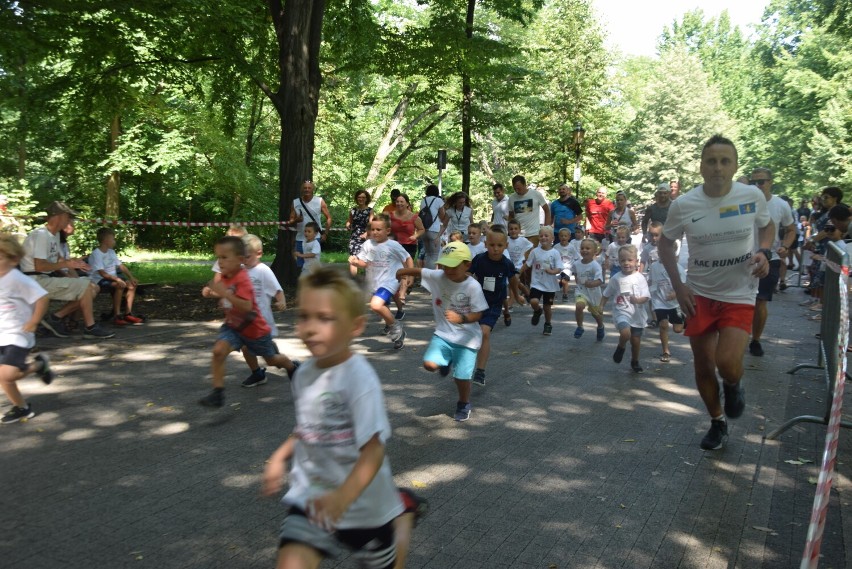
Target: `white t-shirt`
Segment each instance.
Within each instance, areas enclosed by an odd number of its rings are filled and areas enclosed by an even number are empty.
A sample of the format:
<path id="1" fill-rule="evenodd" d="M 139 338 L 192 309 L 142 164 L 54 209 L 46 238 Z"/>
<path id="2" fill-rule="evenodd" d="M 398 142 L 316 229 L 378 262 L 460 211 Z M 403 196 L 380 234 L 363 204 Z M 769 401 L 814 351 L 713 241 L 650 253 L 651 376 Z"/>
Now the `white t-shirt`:
<path id="1" fill-rule="evenodd" d="M 524 256 L 526 252 L 533 248 L 532 243 L 523 236 L 520 236 L 515 239 L 508 237 L 508 245 L 506 250 L 515 267 L 519 272 L 522 267 L 524 262 Z"/>
<path id="2" fill-rule="evenodd" d="M 646 273 L 649 272 L 650 268 L 659 261 L 658 246 L 652 243 L 646 243 L 641 250 L 640 258 L 640 262 L 644 265 Z"/>
<path id="3" fill-rule="evenodd" d="M 776 250 L 781 246 L 780 229 L 794 224 L 792 212 L 789 205 L 783 199 L 773 194 L 767 202 L 767 206 L 770 217 L 775 225 L 774 239 L 771 247 L 772 255 L 771 261 L 781 259 Z M 757 227 L 755 227 L 755 249 L 759 248 Z"/>
<path id="4" fill-rule="evenodd" d="M 425 228 L 425 231 L 430 232 L 437 232 L 440 230 L 442 223 L 439 214 L 439 210 L 445 204 L 442 198 L 435 196 L 426 196 L 421 200 L 419 208 L 421 210 L 428 207 L 432 214 L 433 222 L 429 227 Z"/>
<path id="5" fill-rule="evenodd" d="M 252 284 L 256 303 L 264 319 L 271 329 L 270 335 L 275 338 L 278 334 L 278 332 L 272 309 L 272 302 L 278 292 L 282 289 L 271 268 L 262 262 L 250 268 L 246 268 L 247 272 Z"/>
<path id="6" fill-rule="evenodd" d="M 479 322 L 471 322 L 460 324 L 454 324 L 447 321 L 444 310 L 450 310 L 464 315 L 484 311 L 489 308 L 480 284 L 477 280 L 469 276 L 463 281 L 459 283 L 454 282 L 445 277 L 443 270 L 423 269 L 421 273 L 421 281 L 424 287 L 431 293 L 434 318 L 436 323 L 435 335 L 450 343 L 478 350 L 481 344 L 482 334 Z"/>
<path id="7" fill-rule="evenodd" d="M 687 285 L 697 294 L 710 299 L 731 303 L 754 304 L 758 279 L 752 276 L 751 260 L 753 255 L 755 227 L 764 227 L 771 221 L 763 193 L 756 187 L 733 182 L 730 192 L 723 197 L 713 198 L 705 195 L 702 184 L 682 195 L 671 203 L 668 217 L 663 229 L 663 234 L 673 241 L 686 234 L 689 253 L 689 263 L 687 273 Z"/>
<path id="8" fill-rule="evenodd" d="M 323 225 L 322 205 L 323 201 L 320 196 L 314 195 L 312 199 L 302 205 L 300 197 L 293 200 L 293 207 L 296 212 L 297 217 L 301 214 L 303 220 L 296 225 L 296 241 L 304 241 L 304 227 L 307 222 L 315 221 L 322 231 Z M 312 219 L 308 212 L 314 215 Z"/>
<path id="9" fill-rule="evenodd" d="M 556 292 L 559 288 L 559 275 L 548 274 L 545 271 L 549 269 L 562 268 L 562 258 L 560 253 L 554 247 L 546 251 L 540 246 L 532 250 L 526 261 L 526 265 L 532 269 L 531 274 L 531 287 L 544 292 Z"/>
<path id="10" fill-rule="evenodd" d="M 514 219 L 520 223 L 522 231 L 522 235 L 529 236 L 537 236 L 541 225 L 539 214 L 543 205 L 549 205 L 546 199 L 541 193 L 536 190 L 529 189 L 522 197 L 514 193 L 509 195 L 508 204 L 508 208 L 514 215 Z"/>
<path id="11" fill-rule="evenodd" d="M 603 281 L 603 274 L 601 266 L 597 261 L 593 260 L 586 264 L 582 260 L 574 264 L 574 272 L 576 276 L 577 287 L 575 292 L 576 296 L 581 296 L 589 301 L 590 304 L 599 305 L 603 291 L 601 287 L 588 288 L 584 285 L 588 281 L 598 280 Z"/>
<path id="12" fill-rule="evenodd" d="M 395 275 L 398 270 L 404 268 L 404 264 L 410 255 L 398 242 L 390 239 L 380 243 L 370 239 L 365 242 L 357 256 L 357 258 L 368 263 L 366 271 L 368 281 L 374 292 L 380 288 L 384 288 L 395 294 L 399 287 L 399 282 Z"/>
<path id="13" fill-rule="evenodd" d="M 604 296 L 613 301 L 613 319 L 616 324 L 623 322 L 629 323 L 630 327 L 644 328 L 646 324 L 647 314 L 644 307 L 632 303 L 630 298 L 650 297 L 650 293 L 645 276 L 637 271 L 627 276 L 622 272 L 612 276 L 603 293 Z"/>
<path id="14" fill-rule="evenodd" d="M 465 241 L 467 239 L 468 229 L 472 220 L 472 211 L 470 207 L 464 205 L 464 208 L 460 211 L 455 208 L 451 208 L 446 210 L 448 221 L 446 232 L 447 237 L 452 231 L 460 231 L 462 234 Z"/>
<path id="15" fill-rule="evenodd" d="M 480 239 L 480 243 L 475 245 L 471 244 L 468 244 L 471 254 L 471 259 L 477 255 L 486 251 L 485 243 Z"/>
<path id="16" fill-rule="evenodd" d="M 95 248 L 89 256 L 88 264 L 92 267 L 89 276 L 90 280 L 96 284 L 104 278 L 98 271 L 103 270 L 109 275 L 115 277 L 117 274 L 118 267 L 122 264 L 113 249 L 109 249 L 105 252 L 100 250 L 100 248 Z"/>
<path id="17" fill-rule="evenodd" d="M 553 248 L 559 253 L 561 258 L 563 271 L 567 274 L 570 274 L 574 260 L 574 252 L 572 251 L 571 242 L 564 246 L 559 243 L 554 244 Z"/>
<path id="18" fill-rule="evenodd" d="M 0 277 L 0 346 L 17 346 L 23 348 L 32 348 L 35 344 L 35 333 L 24 333 L 22 328 L 32 316 L 34 303 L 46 295 L 47 291 L 40 286 L 36 281 L 16 269 L 12 269 L 7 274 Z"/>
<path id="19" fill-rule="evenodd" d="M 582 257 L 580 253 L 580 247 L 583 241 L 579 239 L 575 239 L 570 242 L 568 246 L 572 259 L 572 267 L 575 267 L 582 262 Z"/>
<path id="20" fill-rule="evenodd" d="M 653 309 L 675 309 L 680 306 L 676 298 L 669 299 L 668 295 L 675 291 L 667 272 L 661 263 L 654 263 L 650 265 L 649 276 L 649 286 L 651 294 L 651 303 Z M 677 265 L 681 281 L 685 281 L 685 273 L 682 266 Z"/>
<path id="21" fill-rule="evenodd" d="M 508 195 L 504 195 L 503 199 L 499 201 L 495 199 L 492 200 L 492 223 L 502 225 L 506 227 L 509 221 L 508 208 L 509 199 Z"/>
<path id="22" fill-rule="evenodd" d="M 295 406 L 296 424 L 294 431 L 297 436 L 289 479 L 289 489 L 282 499 L 282 503 L 306 510 L 308 500 L 339 488 L 351 472 L 360 455 L 360 449 L 377 433 L 382 444 L 386 444 L 391 432 L 380 381 L 374 369 L 362 355 L 356 353 L 343 363 L 326 369 L 317 368 L 313 359 L 304 362 L 295 376 L 291 387 Z M 388 458 L 386 454 L 382 465 L 372 481 L 339 520 L 337 527 L 343 529 L 378 527 L 389 522 L 403 512 L 403 506 L 393 479 Z"/>
<path id="23" fill-rule="evenodd" d="M 41 259 L 51 263 L 57 263 L 61 256 L 60 240 L 59 233 L 52 234 L 45 225 L 34 230 L 26 237 L 23 246 L 26 253 L 20 262 L 20 267 L 22 272 L 34 272 L 34 259 Z"/>
<path id="24" fill-rule="evenodd" d="M 616 241 L 608 245 L 606 249 L 606 258 L 609 260 L 611 268 L 620 268 L 620 264 L 618 256 L 618 251 L 622 245 L 619 245 Z"/>
<path id="25" fill-rule="evenodd" d="M 317 256 L 310 258 L 304 258 L 303 270 L 312 270 L 320 266 L 321 266 L 321 244 L 319 238 L 314 238 L 311 242 L 304 241 L 302 246 L 303 248 L 303 253 L 308 254 L 314 254 Z"/>

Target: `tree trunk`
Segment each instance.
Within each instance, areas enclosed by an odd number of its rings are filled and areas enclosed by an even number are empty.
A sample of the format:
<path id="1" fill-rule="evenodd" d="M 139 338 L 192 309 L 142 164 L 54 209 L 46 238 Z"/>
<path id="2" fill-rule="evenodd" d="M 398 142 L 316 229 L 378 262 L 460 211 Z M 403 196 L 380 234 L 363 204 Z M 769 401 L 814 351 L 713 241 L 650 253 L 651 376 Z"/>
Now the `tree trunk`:
<path id="1" fill-rule="evenodd" d="M 113 170 L 107 180 L 106 189 L 105 217 L 115 219 L 119 217 L 120 207 L 120 181 L 121 175 L 119 170 Z M 117 142 L 120 135 L 120 116 L 117 114 L 113 116 L 111 123 L 109 150 L 111 154 L 117 150 Z"/>
<path id="2" fill-rule="evenodd" d="M 471 114 L 472 92 L 470 81 L 470 77 L 467 71 L 467 67 L 470 63 L 466 57 L 463 63 L 462 84 L 463 91 L 462 110 L 462 128 L 463 132 L 461 165 L 462 169 L 462 191 L 470 195 L 472 145 L 472 140 L 471 131 L 472 127 Z M 474 13 L 475 12 L 476 0 L 468 0 L 466 19 L 466 36 L 469 42 L 472 40 L 473 35 Z"/>
<path id="3" fill-rule="evenodd" d="M 282 0 L 269 0 L 269 5 L 278 43 L 279 88 L 274 94 L 267 91 L 279 115 L 282 129 L 279 152 L 279 220 L 289 219 L 292 202 L 298 195 L 301 183 L 312 178 L 312 162 L 314 150 L 314 136 L 321 79 L 319 59 L 323 14 L 325 5 L 324 0 Z M 295 287 L 298 275 L 293 253 L 296 233 L 279 227 L 276 255 L 272 268 L 281 283 Z"/>

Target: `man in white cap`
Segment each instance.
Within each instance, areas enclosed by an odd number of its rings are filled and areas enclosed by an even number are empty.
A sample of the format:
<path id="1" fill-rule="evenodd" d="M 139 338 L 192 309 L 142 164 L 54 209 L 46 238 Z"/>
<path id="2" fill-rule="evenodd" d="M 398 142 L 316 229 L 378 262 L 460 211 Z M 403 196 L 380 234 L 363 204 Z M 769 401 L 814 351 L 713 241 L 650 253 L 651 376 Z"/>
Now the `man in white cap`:
<path id="1" fill-rule="evenodd" d="M 94 320 L 93 311 L 93 301 L 99 289 L 88 279 L 62 276 L 60 272 L 66 269 L 89 270 L 89 266 L 80 259 L 67 259 L 61 254 L 59 232 L 69 224 L 78 214 L 62 201 L 53 201 L 46 209 L 48 217 L 45 225 L 34 230 L 24 240 L 25 255 L 20 264 L 21 270 L 39 283 L 48 293 L 48 299 L 68 302 L 60 310 L 46 315 L 41 322 L 44 327 L 54 335 L 61 338 L 71 335 L 61 319 L 78 310 L 82 313 L 85 323 L 84 336 L 96 338 L 111 338 L 115 334 L 101 328 Z"/>

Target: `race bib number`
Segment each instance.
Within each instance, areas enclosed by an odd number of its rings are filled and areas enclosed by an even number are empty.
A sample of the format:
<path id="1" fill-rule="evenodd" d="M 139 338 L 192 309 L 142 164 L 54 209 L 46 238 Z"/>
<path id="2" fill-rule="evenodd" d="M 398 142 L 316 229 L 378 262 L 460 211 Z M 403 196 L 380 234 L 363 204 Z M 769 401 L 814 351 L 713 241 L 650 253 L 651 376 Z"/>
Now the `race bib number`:
<path id="1" fill-rule="evenodd" d="M 482 287 L 484 291 L 492 292 L 496 290 L 496 277 L 484 277 Z"/>

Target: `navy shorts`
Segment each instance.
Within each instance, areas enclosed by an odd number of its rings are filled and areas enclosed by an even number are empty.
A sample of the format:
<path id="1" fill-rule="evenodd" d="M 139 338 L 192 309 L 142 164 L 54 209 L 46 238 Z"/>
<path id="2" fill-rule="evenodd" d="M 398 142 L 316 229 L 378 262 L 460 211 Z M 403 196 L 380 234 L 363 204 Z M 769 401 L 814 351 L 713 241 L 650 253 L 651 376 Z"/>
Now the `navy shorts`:
<path id="1" fill-rule="evenodd" d="M 478 324 L 488 326 L 493 329 L 500 317 L 502 312 L 502 304 L 489 307 L 487 310 L 483 312 Z"/>
<path id="2" fill-rule="evenodd" d="M 0 346 L 0 365 L 7 365 L 15 367 L 25 372 L 28 368 L 27 359 L 30 349 L 14 345 L 8 345 L 6 346 Z"/>
<path id="3" fill-rule="evenodd" d="M 535 288 L 531 288 L 529 295 L 531 299 L 543 299 L 543 305 L 553 306 L 556 292 L 546 292 Z"/>
<path id="4" fill-rule="evenodd" d="M 655 319 L 659 322 L 668 321 L 672 324 L 681 324 L 685 323 L 678 309 L 673 308 L 671 309 L 654 309 Z"/>
<path id="5" fill-rule="evenodd" d="M 771 301 L 773 296 L 774 289 L 778 282 L 780 277 L 780 266 L 782 261 L 780 259 L 770 261 L 769 266 L 769 271 L 768 275 L 760 279 L 758 283 L 758 291 L 756 297 L 759 300 Z"/>

